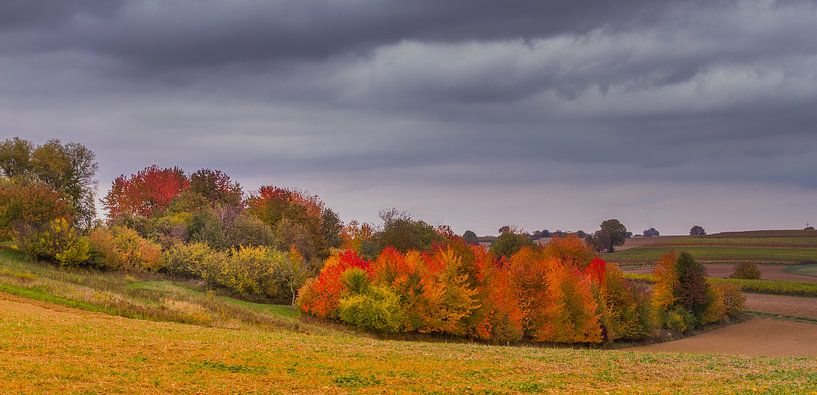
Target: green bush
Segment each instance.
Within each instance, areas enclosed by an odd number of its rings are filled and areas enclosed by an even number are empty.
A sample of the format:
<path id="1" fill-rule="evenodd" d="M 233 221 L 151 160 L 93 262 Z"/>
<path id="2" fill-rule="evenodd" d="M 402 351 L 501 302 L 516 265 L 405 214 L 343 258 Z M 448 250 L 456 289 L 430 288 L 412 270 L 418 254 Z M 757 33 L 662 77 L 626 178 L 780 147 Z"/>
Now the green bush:
<path id="1" fill-rule="evenodd" d="M 84 264 L 89 261 L 89 245 L 87 239 L 80 237 L 79 233 L 66 218 L 58 218 L 49 222 L 48 226 L 40 232 L 32 231 L 19 238 L 18 245 L 31 259 L 39 259 L 55 261 L 65 266 L 75 266 Z"/>
<path id="2" fill-rule="evenodd" d="M 340 320 L 345 323 L 359 328 L 392 333 L 398 332 L 403 328 L 404 315 L 401 309 L 399 297 L 389 288 L 380 286 L 366 286 L 363 293 L 350 293 L 341 298 L 338 311 Z"/>
<path id="3" fill-rule="evenodd" d="M 760 279 L 761 274 L 760 271 L 754 263 L 748 262 L 743 262 L 736 265 L 734 272 L 729 278 L 742 279 Z"/>
<path id="4" fill-rule="evenodd" d="M 109 228 L 96 228 L 89 235 L 91 261 L 96 265 L 105 268 L 130 272 L 154 272 L 164 268 L 164 259 L 160 245 L 142 237 L 134 230 L 125 227 L 116 226 Z"/>
<path id="5" fill-rule="evenodd" d="M 216 252 L 204 243 L 194 243 L 188 244 L 181 242 L 175 242 L 165 250 L 164 255 L 166 269 L 169 273 L 183 276 L 204 278 L 205 267 L 206 260 L 210 259 Z"/>

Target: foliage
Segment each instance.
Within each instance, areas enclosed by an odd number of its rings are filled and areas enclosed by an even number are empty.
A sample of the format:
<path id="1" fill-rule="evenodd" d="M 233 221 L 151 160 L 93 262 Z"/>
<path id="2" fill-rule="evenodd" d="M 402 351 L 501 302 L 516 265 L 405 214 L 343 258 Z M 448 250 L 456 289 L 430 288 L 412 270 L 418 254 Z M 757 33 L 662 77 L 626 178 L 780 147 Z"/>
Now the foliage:
<path id="1" fill-rule="evenodd" d="M 534 244 L 528 235 L 523 233 L 511 231 L 501 233 L 499 237 L 491 244 L 490 249 L 491 253 L 498 257 L 510 257 L 522 248 L 528 246 L 533 246 Z"/>
<path id="2" fill-rule="evenodd" d="M 64 218 L 58 218 L 53 220 L 41 231 L 29 233 L 25 238 L 19 240 L 19 248 L 33 260 L 43 260 L 54 261 L 66 266 L 72 266 L 84 264 L 89 260 L 89 246 L 87 240 L 81 237 L 70 221 Z"/>
<path id="3" fill-rule="evenodd" d="M 137 215 L 145 217 L 151 217 L 167 208 L 176 197 L 189 188 L 189 181 L 183 170 L 177 167 L 163 169 L 153 165 L 142 170 L 128 177 L 121 175 L 113 181 L 111 189 L 103 200 L 104 205 L 108 212 L 109 218 L 114 218 L 120 215 Z"/>
<path id="4" fill-rule="evenodd" d="M 737 286 L 741 291 L 745 292 L 767 294 L 817 297 L 817 283 L 788 281 L 780 280 L 754 280 L 742 279 L 720 278 L 709 278 L 708 281 L 713 284 L 731 284 Z M 626 274 L 625 277 L 637 281 L 648 283 L 655 282 L 655 276 L 648 274 Z"/>
<path id="5" fill-rule="evenodd" d="M 400 304 L 399 298 L 390 288 L 383 286 L 367 286 L 354 292 L 350 286 L 350 293 L 340 299 L 338 310 L 338 314 L 341 321 L 355 327 L 383 332 L 397 332 L 401 329 L 404 319 Z M 355 276 L 350 277 L 357 279 L 356 281 L 366 280 L 365 272 L 357 268 L 349 269 L 345 274 L 356 271 Z"/>
<path id="6" fill-rule="evenodd" d="M 704 228 L 698 225 L 696 225 L 691 228 L 689 232 L 690 236 L 702 236 L 706 235 L 706 232 Z"/>
<path id="7" fill-rule="evenodd" d="M 130 272 L 154 272 L 164 268 L 164 261 L 161 246 L 140 236 L 136 231 L 123 227 L 116 226 L 109 228 L 99 228 L 92 230 L 89 236 L 91 261 L 99 267 Z"/>
<path id="8" fill-rule="evenodd" d="M 40 146 L 34 146 L 31 142 L 17 138 L 4 140 L 0 145 L 0 175 L 13 179 L 17 183 L 42 183 L 59 193 L 61 197 L 71 204 L 72 215 L 65 217 L 73 221 L 73 225 L 83 228 L 90 227 L 96 214 L 94 200 L 96 182 L 94 178 L 98 168 L 94 153 L 79 143 L 61 143 L 58 139 L 53 139 Z"/>
<path id="9" fill-rule="evenodd" d="M 742 279 L 760 279 L 761 274 L 760 271 L 754 263 L 748 262 L 742 262 L 736 265 L 734 272 L 729 278 Z"/>
<path id="10" fill-rule="evenodd" d="M 42 231 L 46 231 L 52 221 L 62 218 L 70 219 L 73 212 L 70 202 L 66 200 L 56 191 L 43 183 L 35 182 L 25 182 L 21 183 L 6 183 L 0 187 L 0 228 L 5 239 L 11 237 L 16 238 L 20 249 L 25 250 L 29 241 L 36 241 Z"/>
<path id="11" fill-rule="evenodd" d="M 363 243 L 369 242 L 372 238 L 374 234 L 374 230 L 372 226 L 366 223 L 359 224 L 356 220 L 352 220 L 341 229 L 340 234 L 341 241 L 340 248 L 344 250 L 353 250 L 360 254 Z"/>
<path id="12" fill-rule="evenodd" d="M 383 227 L 373 235 L 368 246 L 363 247 L 364 255 L 373 260 L 385 247 L 392 247 L 404 253 L 410 250 L 428 251 L 435 242 L 442 242 L 445 238 L 434 227 L 423 221 L 419 220 L 414 220 L 408 213 L 400 212 L 395 209 L 381 211 L 380 216 L 383 221 Z"/>
<path id="13" fill-rule="evenodd" d="M 326 261 L 318 276 L 312 281 L 307 281 L 298 292 L 299 296 L 296 301 L 297 306 L 304 312 L 322 318 L 337 318 L 337 311 L 341 297 L 345 289 L 341 276 L 347 269 L 356 268 L 368 271 L 371 263 L 359 256 L 353 251 L 346 251 L 339 254 L 330 256 Z"/>
<path id="14" fill-rule="evenodd" d="M 661 260 L 655 270 L 654 276 L 655 282 L 652 303 L 657 321 L 662 327 L 683 332 L 703 324 L 721 321 L 726 317 L 726 294 L 734 291 L 714 289 L 711 283 L 705 279 L 705 268 L 688 253 L 667 253 Z M 741 303 L 730 296 L 730 311 L 739 310 Z"/>
<path id="15" fill-rule="evenodd" d="M 328 257 L 330 248 L 339 245 L 341 228 L 339 220 L 335 214 L 325 207 L 323 202 L 316 196 L 307 194 L 297 189 L 288 189 L 271 186 L 263 186 L 247 200 L 249 212 L 265 223 L 276 232 L 276 237 L 285 240 L 278 243 L 295 243 L 285 238 L 289 237 L 302 244 L 298 246 L 309 250 L 299 250 L 309 259 L 313 255 L 322 258 Z M 289 228 L 296 224 L 302 229 L 300 229 L 291 234 Z M 303 241 L 302 234 L 308 235 L 308 242 Z"/>
<path id="16" fill-rule="evenodd" d="M 609 340 L 629 339 L 634 340 L 647 338 L 651 335 L 653 327 L 651 316 L 649 294 L 646 288 L 626 279 L 624 273 L 614 264 L 608 264 L 605 269 L 603 293 L 605 304 L 605 312 L 603 320 L 606 330 L 606 335 Z"/>
<path id="17" fill-rule="evenodd" d="M 470 230 L 466 230 L 462 236 L 466 241 L 468 244 L 475 245 L 479 245 L 479 239 L 475 232 L 474 232 Z"/>
<path id="18" fill-rule="evenodd" d="M 562 237 L 558 237 L 552 238 L 550 242 L 544 247 L 544 255 L 557 258 L 563 262 L 575 266 L 579 268 L 583 268 L 589 264 L 596 256 L 596 255 L 583 240 L 573 234 Z"/>
<path id="19" fill-rule="evenodd" d="M 243 193 L 240 185 L 236 182 L 232 182 L 228 175 L 218 170 L 208 169 L 200 169 L 190 175 L 189 186 L 191 192 L 199 194 L 210 202 L 214 204 L 229 206 L 241 206 Z"/>
<path id="20" fill-rule="evenodd" d="M 660 236 L 660 233 L 656 229 L 651 227 L 651 228 L 648 229 L 643 231 L 643 236 L 646 237 L 655 237 Z"/>
<path id="21" fill-rule="evenodd" d="M 462 258 L 454 254 L 452 249 L 440 249 L 424 258 L 425 265 L 421 269 L 421 283 L 422 289 L 418 309 L 422 324 L 418 330 L 424 333 L 438 332 L 462 335 L 467 332 L 462 322 L 478 307 L 475 290 L 468 286 L 468 276 L 459 272 L 462 262 Z"/>
<path id="22" fill-rule="evenodd" d="M 622 246 L 629 233 L 625 227 L 618 219 L 609 219 L 602 222 L 600 226 L 600 230 L 596 231 L 593 236 L 589 238 L 590 243 L 595 247 L 597 251 L 612 253 L 616 246 Z"/>

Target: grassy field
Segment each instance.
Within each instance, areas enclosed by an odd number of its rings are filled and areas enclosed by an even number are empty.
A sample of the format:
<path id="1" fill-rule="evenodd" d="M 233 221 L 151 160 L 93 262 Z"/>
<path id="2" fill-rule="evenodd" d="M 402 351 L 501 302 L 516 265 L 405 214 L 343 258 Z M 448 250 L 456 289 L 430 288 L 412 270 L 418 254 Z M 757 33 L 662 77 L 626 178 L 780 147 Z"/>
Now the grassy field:
<path id="1" fill-rule="evenodd" d="M 515 393 L 564 392 L 717 393 L 732 392 L 803 393 L 817 387 L 817 358 L 754 358 L 705 355 L 648 353 L 601 350 L 489 346 L 472 344 L 387 341 L 338 332 L 300 333 L 285 329 L 259 330 L 238 330 L 129 319 L 42 304 L 36 305 L 0 299 L 0 392 L 121 392 L 234 393 L 238 392 L 363 393 Z"/>
<path id="2" fill-rule="evenodd" d="M 817 248 L 771 247 L 741 246 L 691 246 L 687 245 L 669 246 L 654 246 L 650 245 L 628 249 L 623 251 L 602 255 L 606 260 L 625 264 L 630 263 L 656 263 L 662 255 L 673 250 L 687 252 L 693 255 L 697 259 L 703 262 L 736 262 L 745 261 L 761 263 L 799 263 L 805 261 L 817 261 Z"/>
<path id="3" fill-rule="evenodd" d="M 186 323 L 227 328 L 282 327 L 300 330 L 317 330 L 321 328 L 311 328 L 298 319 L 299 313 L 291 307 L 243 301 L 213 292 L 192 281 L 174 281 L 161 275 L 144 275 L 136 276 L 85 270 L 75 270 L 62 269 L 50 264 L 27 261 L 19 252 L 3 246 L 0 250 L 0 291 L 28 298 L 80 309 L 131 318 Z"/>
<path id="4" fill-rule="evenodd" d="M 192 282 L 175 282 L 157 275 L 137 277 L 120 274 L 58 269 L 52 265 L 28 262 L 12 249 L 0 250 L 0 360 L 0 393 L 35 392 L 96 393 L 106 392 L 203 393 L 263 392 L 268 393 L 458 393 L 633 392 L 649 393 L 672 392 L 715 393 L 756 391 L 774 393 L 804 392 L 817 387 L 817 358 L 804 357 L 775 358 L 630 352 L 619 350 L 492 346 L 460 342 L 383 340 L 318 323 L 305 323 L 291 307 L 246 302 L 209 292 Z"/>

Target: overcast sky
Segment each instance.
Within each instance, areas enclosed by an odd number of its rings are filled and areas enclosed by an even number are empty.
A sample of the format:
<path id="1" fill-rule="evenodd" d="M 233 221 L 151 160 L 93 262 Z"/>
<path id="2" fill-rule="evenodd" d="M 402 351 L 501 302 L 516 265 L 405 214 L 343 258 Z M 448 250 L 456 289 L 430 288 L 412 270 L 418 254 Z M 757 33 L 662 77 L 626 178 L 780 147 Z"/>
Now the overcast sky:
<path id="1" fill-rule="evenodd" d="M 41 143 L 50 138 L 81 142 L 96 152 L 100 165 L 100 194 L 104 195 L 114 177 L 151 165 L 223 169 L 249 190 L 264 184 L 303 188 L 319 196 L 343 218 L 376 222 L 378 210 L 395 206 L 433 224 L 451 224 L 458 233 L 470 228 L 481 234 L 495 234 L 506 223 L 531 231 L 540 229 L 593 230 L 606 218 L 619 218 L 634 233 L 653 226 L 664 234 L 683 234 L 696 223 L 711 231 L 803 227 L 807 221 L 817 224 L 817 5 L 809 1 L 535 1 L 427 0 L 397 1 L 226 1 L 0 0 L 0 138 L 18 136 Z"/>

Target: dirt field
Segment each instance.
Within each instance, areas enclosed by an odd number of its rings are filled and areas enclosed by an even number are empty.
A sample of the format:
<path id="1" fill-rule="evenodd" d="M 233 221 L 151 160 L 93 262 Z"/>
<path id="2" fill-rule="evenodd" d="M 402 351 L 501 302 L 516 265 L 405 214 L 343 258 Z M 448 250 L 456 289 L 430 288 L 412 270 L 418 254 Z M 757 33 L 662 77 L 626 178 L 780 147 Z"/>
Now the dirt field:
<path id="1" fill-rule="evenodd" d="M 785 272 L 786 265 L 768 265 L 760 264 L 756 266 L 761 270 L 761 279 L 791 281 L 817 283 L 817 276 L 806 275 L 794 273 Z M 716 277 L 725 278 L 730 276 L 734 271 L 735 265 L 729 264 L 706 264 L 707 275 L 711 277 Z M 624 267 L 623 270 L 628 273 L 634 273 L 645 274 L 653 272 L 653 266 L 649 265 L 644 266 Z"/>
<path id="2" fill-rule="evenodd" d="M 817 319 L 817 298 L 771 295 L 749 293 L 745 293 L 746 299 L 746 310 L 785 315 Z M 817 325 L 813 330 L 817 333 Z"/>
<path id="3" fill-rule="evenodd" d="M 817 356 L 817 324 L 795 322 L 791 321 L 767 319 L 763 318 L 751 320 L 737 324 L 731 325 L 698 335 L 674 341 L 627 349 L 632 351 L 663 352 L 715 353 L 728 355 L 781 357 L 786 356 Z"/>

